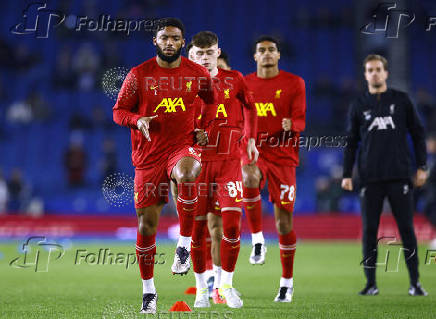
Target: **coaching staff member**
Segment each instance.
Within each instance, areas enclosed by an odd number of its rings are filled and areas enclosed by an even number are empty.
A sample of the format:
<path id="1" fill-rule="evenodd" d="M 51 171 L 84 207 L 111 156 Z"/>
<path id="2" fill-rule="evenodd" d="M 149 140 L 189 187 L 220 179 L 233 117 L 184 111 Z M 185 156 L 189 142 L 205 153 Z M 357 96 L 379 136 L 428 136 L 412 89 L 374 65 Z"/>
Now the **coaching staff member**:
<path id="1" fill-rule="evenodd" d="M 417 239 L 414 232 L 413 221 L 412 168 L 407 139 L 407 132 L 411 137 L 413 142 L 417 166 L 415 184 L 418 188 L 423 185 L 427 178 L 425 137 L 424 130 L 416 111 L 407 94 L 387 87 L 386 81 L 388 77 L 387 60 L 379 55 L 370 55 L 363 61 L 364 73 L 368 86 L 368 90 L 354 101 L 350 106 L 348 131 L 348 142 L 345 149 L 342 188 L 349 191 L 353 190 L 352 172 L 357 150 L 358 152 L 358 171 L 361 183 L 360 191 L 363 229 L 363 261 L 364 271 L 367 281 L 367 286 L 358 294 L 365 295 L 378 295 L 378 289 L 376 283 L 377 236 L 380 217 L 382 211 L 384 198 L 387 197 L 391 206 L 393 215 L 397 223 L 403 244 L 405 257 L 410 279 L 409 295 L 415 296 L 428 295 L 418 281 Z"/>

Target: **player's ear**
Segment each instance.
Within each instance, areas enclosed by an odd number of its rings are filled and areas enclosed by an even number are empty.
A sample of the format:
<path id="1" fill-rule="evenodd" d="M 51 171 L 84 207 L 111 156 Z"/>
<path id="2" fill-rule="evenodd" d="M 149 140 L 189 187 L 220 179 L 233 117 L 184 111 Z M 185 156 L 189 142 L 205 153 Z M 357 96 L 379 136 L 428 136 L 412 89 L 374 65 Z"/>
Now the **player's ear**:
<path id="1" fill-rule="evenodd" d="M 278 60 L 280 60 L 280 51 L 278 51 Z"/>
<path id="2" fill-rule="evenodd" d="M 183 37 L 182 41 L 182 45 L 181 48 L 185 47 L 185 40 Z"/>
<path id="3" fill-rule="evenodd" d="M 221 54 L 221 50 L 222 49 L 218 48 L 217 52 L 218 58 Z"/>
<path id="4" fill-rule="evenodd" d="M 153 37 L 153 45 L 156 46 L 157 45 L 156 41 L 156 37 Z"/>

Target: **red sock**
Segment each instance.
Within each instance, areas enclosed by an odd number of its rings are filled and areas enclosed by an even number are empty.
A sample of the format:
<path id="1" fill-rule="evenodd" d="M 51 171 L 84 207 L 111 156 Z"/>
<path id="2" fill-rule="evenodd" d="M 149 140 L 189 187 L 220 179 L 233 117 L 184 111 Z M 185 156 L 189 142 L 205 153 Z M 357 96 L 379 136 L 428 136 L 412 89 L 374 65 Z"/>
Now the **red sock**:
<path id="1" fill-rule="evenodd" d="M 260 191 L 259 188 L 249 188 L 243 187 L 243 198 L 244 206 L 251 234 L 252 233 L 256 233 L 262 231 L 262 212 Z"/>
<path id="2" fill-rule="evenodd" d="M 296 235 L 293 229 L 287 234 L 283 235 L 279 235 L 280 256 L 282 267 L 282 278 L 293 278 L 293 270 L 294 258 L 296 247 Z"/>
<path id="3" fill-rule="evenodd" d="M 221 245 L 220 249 L 221 257 L 222 269 L 228 272 L 233 272 L 236 264 L 240 249 L 240 225 L 241 213 L 237 211 L 230 210 L 226 210 L 223 207 L 222 211 L 223 237 L 221 241 Z"/>
<path id="4" fill-rule="evenodd" d="M 192 233 L 191 248 L 191 256 L 193 267 L 194 273 L 203 273 L 206 269 L 206 241 L 205 234 L 207 226 L 207 220 L 195 220 Z"/>
<path id="5" fill-rule="evenodd" d="M 197 188 L 195 183 L 179 183 L 178 187 L 177 210 L 179 215 L 180 231 L 180 236 L 190 237 L 192 233 L 194 218 L 195 211 L 197 206 L 198 199 L 197 198 Z"/>
<path id="6" fill-rule="evenodd" d="M 207 230 L 206 235 L 207 233 L 206 240 L 206 269 L 208 270 L 212 270 L 213 268 L 212 258 L 211 251 L 212 241 L 209 233 Z"/>
<path id="7" fill-rule="evenodd" d="M 154 268 L 154 260 L 156 252 L 156 234 L 148 236 L 141 235 L 138 231 L 137 235 L 136 254 L 140 270 L 141 278 L 145 280 L 153 278 Z"/>

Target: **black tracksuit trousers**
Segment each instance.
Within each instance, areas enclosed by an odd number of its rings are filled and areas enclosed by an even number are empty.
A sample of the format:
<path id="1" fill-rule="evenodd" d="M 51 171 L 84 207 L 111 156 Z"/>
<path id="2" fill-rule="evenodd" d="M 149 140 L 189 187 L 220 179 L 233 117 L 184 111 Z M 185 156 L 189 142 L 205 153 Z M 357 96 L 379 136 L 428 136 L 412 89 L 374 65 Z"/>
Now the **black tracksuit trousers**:
<path id="1" fill-rule="evenodd" d="M 388 181 L 369 183 L 362 187 L 360 195 L 362 215 L 363 237 L 363 261 L 364 271 L 368 285 L 376 285 L 376 276 L 377 246 L 377 237 L 380 218 L 382 212 L 384 199 L 387 197 L 391 207 L 393 215 L 396 221 L 402 241 L 404 249 L 404 254 L 410 278 L 411 285 L 415 285 L 418 281 L 419 276 L 418 271 L 417 240 L 415 235 L 413 223 L 413 214 L 414 208 L 412 186 L 411 182 L 407 180 L 400 180 L 396 181 Z"/>

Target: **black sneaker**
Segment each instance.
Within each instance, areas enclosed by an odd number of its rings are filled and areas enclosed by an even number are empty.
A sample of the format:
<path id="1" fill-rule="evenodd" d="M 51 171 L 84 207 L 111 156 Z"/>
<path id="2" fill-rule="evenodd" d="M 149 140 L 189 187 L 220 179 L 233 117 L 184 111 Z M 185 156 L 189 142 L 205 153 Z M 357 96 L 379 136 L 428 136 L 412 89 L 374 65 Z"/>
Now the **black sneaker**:
<path id="1" fill-rule="evenodd" d="M 428 294 L 421 285 L 422 284 L 418 283 L 415 285 L 411 285 L 409 289 L 408 294 L 411 296 L 427 296 Z"/>
<path id="2" fill-rule="evenodd" d="M 359 295 L 364 295 L 369 296 L 378 295 L 379 291 L 376 285 L 367 285 L 364 289 L 359 292 Z"/>
<path id="3" fill-rule="evenodd" d="M 249 261 L 252 265 L 261 264 L 261 265 L 265 263 L 265 257 L 267 250 L 265 245 L 260 243 L 256 243 L 258 244 L 253 245 L 251 255 L 250 253 Z"/>
<path id="4" fill-rule="evenodd" d="M 171 268 L 173 274 L 178 274 L 180 275 L 187 274 L 190 268 L 190 253 L 186 248 L 182 247 L 177 247 L 176 250 L 173 264 Z"/>
<path id="5" fill-rule="evenodd" d="M 277 295 L 274 300 L 276 302 L 288 302 L 286 303 L 292 302 L 293 290 L 293 288 L 284 287 L 280 287 L 279 291 Z"/>
<path id="6" fill-rule="evenodd" d="M 140 313 L 151 314 L 155 314 L 156 312 L 157 306 L 157 302 L 158 296 L 157 298 L 157 293 L 153 294 L 151 293 L 147 293 L 149 294 L 143 294 L 143 297 L 142 308 L 140 312 Z"/>

